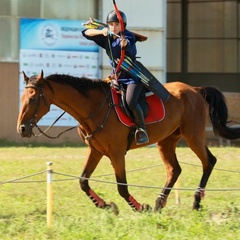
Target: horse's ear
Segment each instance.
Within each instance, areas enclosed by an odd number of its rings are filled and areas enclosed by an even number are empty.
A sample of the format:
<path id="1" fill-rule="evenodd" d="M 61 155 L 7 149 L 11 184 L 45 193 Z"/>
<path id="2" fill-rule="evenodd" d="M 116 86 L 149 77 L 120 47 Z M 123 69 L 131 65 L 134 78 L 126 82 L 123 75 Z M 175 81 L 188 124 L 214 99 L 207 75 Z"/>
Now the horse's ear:
<path id="1" fill-rule="evenodd" d="M 44 80 L 44 74 L 42 69 L 41 72 L 38 76 L 37 79 L 37 81 L 39 84 L 43 82 Z"/>
<path id="2" fill-rule="evenodd" d="M 24 78 L 25 83 L 28 84 L 29 78 L 25 73 L 26 72 L 22 71 Z"/>

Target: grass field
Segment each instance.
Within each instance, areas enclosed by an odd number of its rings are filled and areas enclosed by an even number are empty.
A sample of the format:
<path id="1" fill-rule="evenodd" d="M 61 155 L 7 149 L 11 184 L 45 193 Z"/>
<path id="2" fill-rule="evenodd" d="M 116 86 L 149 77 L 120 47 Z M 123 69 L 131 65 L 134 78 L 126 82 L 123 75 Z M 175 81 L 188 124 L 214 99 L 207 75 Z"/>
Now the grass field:
<path id="1" fill-rule="evenodd" d="M 9 240 L 61 239 L 106 240 L 118 240 L 193 239 L 240 239 L 240 184 L 239 180 L 240 170 L 240 148 L 227 147 L 223 148 L 209 148 L 218 159 L 216 167 L 211 176 L 207 187 L 205 199 L 201 202 L 203 206 L 201 211 L 192 211 L 193 194 L 198 185 L 201 175 L 201 166 L 200 162 L 190 149 L 182 147 L 177 149 L 177 155 L 182 167 L 182 173 L 179 180 L 179 187 L 183 190 L 179 191 L 181 203 L 177 206 L 175 193 L 174 189 L 169 196 L 167 205 L 161 213 L 134 213 L 118 194 L 111 164 L 107 158 L 103 158 L 93 175 L 93 179 L 106 182 L 89 181 L 92 188 L 107 202 L 114 201 L 118 206 L 120 213 L 116 216 L 106 211 L 96 208 L 79 187 L 78 180 L 74 176 L 80 176 L 87 151 L 85 147 L 66 146 L 62 147 L 2 146 L 0 150 L 0 239 Z M 155 200 L 166 180 L 166 173 L 155 147 L 147 147 L 128 152 L 126 159 L 129 188 L 132 195 L 141 203 L 147 203 L 154 207 Z M 53 164 L 54 175 L 53 192 L 53 223 L 51 229 L 46 226 L 46 163 L 50 160 Z M 4 183 L 10 180 L 32 175 L 34 176 L 16 182 Z"/>

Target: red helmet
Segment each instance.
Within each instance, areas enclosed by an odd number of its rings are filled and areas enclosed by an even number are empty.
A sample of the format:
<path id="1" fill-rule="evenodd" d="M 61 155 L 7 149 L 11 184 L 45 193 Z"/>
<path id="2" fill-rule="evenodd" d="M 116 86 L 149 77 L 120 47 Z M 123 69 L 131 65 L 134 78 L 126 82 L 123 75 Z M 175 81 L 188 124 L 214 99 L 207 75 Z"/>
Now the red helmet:
<path id="1" fill-rule="evenodd" d="M 107 16 L 106 22 L 108 23 L 111 22 L 119 22 L 119 20 L 115 11 L 116 10 L 112 10 Z M 121 11 L 119 11 L 121 16 L 123 20 L 124 25 L 126 26 L 127 24 L 127 19 L 125 14 Z"/>

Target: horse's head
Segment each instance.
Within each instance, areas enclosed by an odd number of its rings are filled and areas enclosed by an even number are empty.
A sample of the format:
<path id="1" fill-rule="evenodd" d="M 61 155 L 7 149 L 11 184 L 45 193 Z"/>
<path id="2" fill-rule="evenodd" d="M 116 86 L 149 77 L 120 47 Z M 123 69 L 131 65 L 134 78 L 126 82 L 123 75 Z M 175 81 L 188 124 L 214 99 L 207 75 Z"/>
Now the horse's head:
<path id="1" fill-rule="evenodd" d="M 23 71 L 24 79 L 24 80 L 26 84 L 25 89 L 21 97 L 21 103 L 22 105 L 18 116 L 17 129 L 18 133 L 23 137 L 31 137 L 32 135 L 32 129 L 41 118 L 49 111 L 50 107 L 49 101 L 48 100 L 43 91 L 44 82 L 45 80 L 43 76 L 43 71 L 41 71 L 41 72 L 37 77 L 36 75 L 29 78 Z"/>

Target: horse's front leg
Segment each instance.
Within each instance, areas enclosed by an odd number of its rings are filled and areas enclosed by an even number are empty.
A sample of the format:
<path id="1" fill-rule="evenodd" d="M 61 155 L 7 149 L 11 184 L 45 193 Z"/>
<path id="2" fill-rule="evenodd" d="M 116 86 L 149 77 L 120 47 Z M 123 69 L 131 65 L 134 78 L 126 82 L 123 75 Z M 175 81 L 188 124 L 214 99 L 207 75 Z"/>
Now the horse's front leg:
<path id="1" fill-rule="evenodd" d="M 154 210 L 155 212 L 159 211 L 166 206 L 167 202 L 167 199 L 171 191 L 171 190 L 178 178 L 181 173 L 181 168 L 178 162 L 175 151 L 176 145 L 177 140 L 178 142 L 178 134 L 172 134 L 172 136 L 171 136 L 163 141 L 162 141 L 157 144 L 160 155 L 165 165 L 167 176 L 167 180 L 164 187 L 162 191 L 157 198 L 155 202 L 155 206 Z"/>
<path id="2" fill-rule="evenodd" d="M 125 165 L 125 159 L 124 154 L 119 154 L 115 157 L 111 157 L 111 161 L 114 169 L 116 178 L 118 191 L 121 197 L 123 197 L 128 204 L 129 204 L 133 211 L 141 212 L 146 211 L 150 211 L 151 209 L 151 207 L 147 204 L 141 204 L 129 193 L 127 183 Z"/>
<path id="3" fill-rule="evenodd" d="M 89 180 L 88 180 L 94 171 L 97 166 L 99 162 L 103 156 L 102 154 L 94 150 L 89 147 L 88 149 L 89 151 L 81 177 L 79 181 L 80 185 L 81 188 L 92 201 L 95 205 L 96 207 L 100 208 L 109 209 L 111 208 L 114 214 L 118 214 L 118 210 L 116 205 L 114 203 L 110 203 L 108 204 L 101 198 L 90 188 L 89 184 Z"/>

